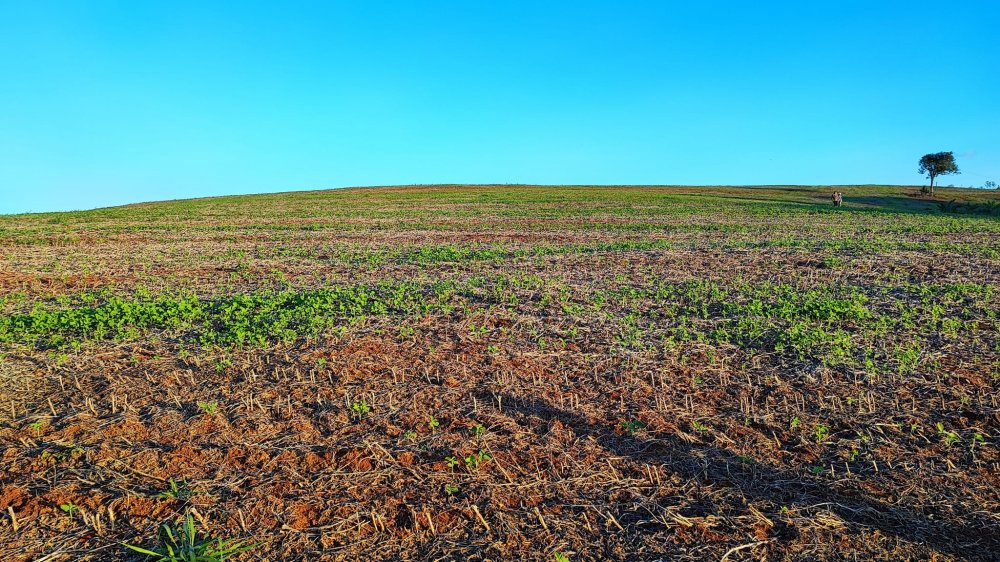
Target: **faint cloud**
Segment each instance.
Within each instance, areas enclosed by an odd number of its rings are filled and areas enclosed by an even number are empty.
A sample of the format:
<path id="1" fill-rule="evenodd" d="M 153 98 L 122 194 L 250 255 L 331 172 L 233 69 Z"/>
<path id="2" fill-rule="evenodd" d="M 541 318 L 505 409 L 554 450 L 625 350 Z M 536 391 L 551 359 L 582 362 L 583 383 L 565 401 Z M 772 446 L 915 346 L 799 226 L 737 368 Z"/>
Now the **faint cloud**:
<path id="1" fill-rule="evenodd" d="M 977 152 L 976 150 L 971 150 L 956 155 L 957 157 L 966 158 L 971 158 L 976 156 Z"/>

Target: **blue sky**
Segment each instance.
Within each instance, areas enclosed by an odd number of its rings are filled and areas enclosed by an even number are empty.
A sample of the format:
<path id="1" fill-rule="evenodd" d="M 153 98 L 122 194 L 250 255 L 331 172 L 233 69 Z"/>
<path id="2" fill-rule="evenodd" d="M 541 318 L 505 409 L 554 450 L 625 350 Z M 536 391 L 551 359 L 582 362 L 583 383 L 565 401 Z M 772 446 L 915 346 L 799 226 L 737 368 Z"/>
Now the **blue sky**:
<path id="1" fill-rule="evenodd" d="M 80 209 L 146 200 L 348 186 L 421 183 L 547 183 L 744 184 L 921 183 L 916 161 L 926 152 L 954 150 L 963 175 L 943 177 L 940 183 L 980 186 L 988 179 L 1000 182 L 1000 4 L 994 0 L 952 2 L 673 2 L 663 1 L 345 2 L 77 1 L 4 0 L 0 5 L 0 212 Z"/>

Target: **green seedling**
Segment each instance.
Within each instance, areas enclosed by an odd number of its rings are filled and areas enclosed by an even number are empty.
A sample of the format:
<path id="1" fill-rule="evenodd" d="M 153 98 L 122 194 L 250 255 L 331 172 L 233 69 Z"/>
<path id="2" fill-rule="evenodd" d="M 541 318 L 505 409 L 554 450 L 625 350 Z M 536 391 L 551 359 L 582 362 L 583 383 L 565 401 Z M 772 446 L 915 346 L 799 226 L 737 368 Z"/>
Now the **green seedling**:
<path id="1" fill-rule="evenodd" d="M 42 451 L 41 459 L 51 459 L 58 463 L 74 461 L 85 454 L 84 450 L 78 446 L 57 446 L 55 449 Z"/>
<path id="2" fill-rule="evenodd" d="M 215 400 L 210 402 L 198 402 L 197 405 L 198 409 L 204 413 L 209 414 L 215 414 L 218 410 L 218 404 Z"/>
<path id="3" fill-rule="evenodd" d="M 444 459 L 450 468 L 455 468 L 460 465 L 460 461 L 454 456 L 449 456 Z"/>
<path id="4" fill-rule="evenodd" d="M 440 426 L 440 422 L 434 415 L 428 415 L 428 425 L 429 429 L 433 432 L 437 428 Z"/>
<path id="5" fill-rule="evenodd" d="M 222 562 L 256 547 L 261 543 L 252 543 L 231 539 L 210 539 L 198 536 L 192 515 L 188 512 L 183 524 L 177 528 L 166 524 L 161 527 L 158 545 L 149 549 L 125 543 L 121 544 L 131 550 L 148 556 L 157 561 L 174 562 Z"/>
<path id="6" fill-rule="evenodd" d="M 444 491 L 446 495 L 451 496 L 457 494 L 460 490 L 459 486 L 449 483 L 444 486 Z"/>
<path id="7" fill-rule="evenodd" d="M 829 433 L 829 429 L 826 425 L 822 424 L 817 424 L 814 428 L 813 435 L 817 443 L 821 443 L 827 438 Z"/>
<path id="8" fill-rule="evenodd" d="M 467 469 L 471 471 L 476 470 L 479 466 L 481 464 L 492 459 L 492 456 L 486 451 L 481 449 L 476 453 L 466 456 L 464 460 Z"/>
<path id="9" fill-rule="evenodd" d="M 945 446 L 949 448 L 953 445 L 961 440 L 956 432 L 946 430 L 942 422 L 938 422 L 936 426 L 939 435 L 943 438 Z"/>
<path id="10" fill-rule="evenodd" d="M 633 436 L 637 434 L 639 430 L 643 429 L 646 424 L 640 421 L 636 420 L 629 420 L 621 422 L 621 426 L 627 435 Z"/>
<path id="11" fill-rule="evenodd" d="M 180 501 L 185 501 L 202 492 L 193 489 L 189 486 L 186 480 L 182 478 L 179 482 L 171 477 L 168 482 L 168 489 L 157 495 L 161 498 L 172 499 Z"/>
<path id="12" fill-rule="evenodd" d="M 360 401 L 355 401 L 351 406 L 351 417 L 355 422 L 360 421 L 368 415 L 371 411 L 371 407 L 365 399 Z"/>
<path id="13" fill-rule="evenodd" d="M 71 502 L 65 503 L 59 506 L 62 511 L 66 513 L 71 517 L 75 515 L 79 511 L 79 507 Z"/>
<path id="14" fill-rule="evenodd" d="M 554 551 L 553 556 L 554 562 L 570 562 L 570 559 L 568 555 L 564 553 L 559 551 Z"/>

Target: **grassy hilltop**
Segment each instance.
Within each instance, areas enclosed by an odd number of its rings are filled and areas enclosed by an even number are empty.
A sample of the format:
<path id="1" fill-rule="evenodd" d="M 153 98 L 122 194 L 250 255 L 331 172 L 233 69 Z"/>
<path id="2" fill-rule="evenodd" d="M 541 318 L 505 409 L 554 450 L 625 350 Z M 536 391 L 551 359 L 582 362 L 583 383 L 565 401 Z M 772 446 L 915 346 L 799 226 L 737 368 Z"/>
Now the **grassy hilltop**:
<path id="1" fill-rule="evenodd" d="M 656 186 L 447 186 L 367 188 L 170 201 L 76 212 L 0 216 L 0 552 L 15 560 L 143 560 L 119 543 L 162 549 L 158 528 L 191 515 L 198 536 L 261 543 L 233 560 L 469 559 L 590 560 L 854 560 L 995 560 L 1000 548 L 1000 292 L 1000 192 L 941 188 L 933 200 L 911 186 L 660 187 Z M 845 207 L 831 206 L 832 191 L 844 191 Z"/>

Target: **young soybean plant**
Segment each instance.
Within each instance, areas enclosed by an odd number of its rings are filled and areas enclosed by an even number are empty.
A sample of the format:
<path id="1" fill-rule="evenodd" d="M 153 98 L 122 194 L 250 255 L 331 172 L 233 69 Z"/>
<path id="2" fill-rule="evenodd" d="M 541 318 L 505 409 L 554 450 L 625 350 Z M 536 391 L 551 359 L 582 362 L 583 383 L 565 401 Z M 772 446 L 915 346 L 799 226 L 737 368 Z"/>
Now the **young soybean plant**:
<path id="1" fill-rule="evenodd" d="M 359 422 L 371 412 L 371 407 L 367 401 L 363 399 L 364 400 L 352 402 L 351 409 L 351 417 L 355 422 Z"/>
<path id="2" fill-rule="evenodd" d="M 197 406 L 200 411 L 207 414 L 213 414 L 217 412 L 219 407 L 217 401 L 209 401 L 207 402 L 198 402 Z"/>

